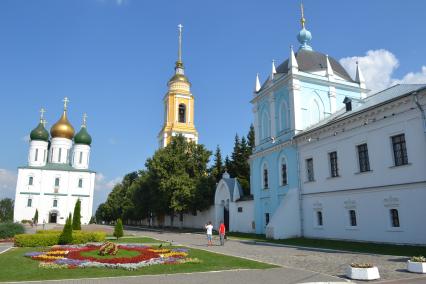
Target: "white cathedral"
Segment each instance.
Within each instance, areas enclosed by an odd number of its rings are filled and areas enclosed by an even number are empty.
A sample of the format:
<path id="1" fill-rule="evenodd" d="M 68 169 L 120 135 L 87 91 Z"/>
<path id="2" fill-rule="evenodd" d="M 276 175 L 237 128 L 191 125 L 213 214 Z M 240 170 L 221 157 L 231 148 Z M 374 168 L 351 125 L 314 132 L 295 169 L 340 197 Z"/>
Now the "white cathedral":
<path id="1" fill-rule="evenodd" d="M 20 222 L 24 220 L 32 220 L 35 215 L 35 211 L 38 210 L 38 223 L 55 223 L 64 224 L 69 213 L 73 213 L 75 204 L 79 198 L 81 202 L 81 224 L 88 224 L 92 215 L 93 197 L 95 181 L 95 172 L 89 169 L 90 154 L 92 139 L 87 130 L 86 121 L 86 115 L 83 115 L 83 122 L 80 130 L 76 135 L 74 129 L 67 117 L 67 105 L 69 100 L 65 97 L 63 114 L 50 130 L 50 134 L 45 128 L 44 109 L 41 110 L 40 124 L 30 133 L 30 143 L 27 166 L 19 167 L 15 199 L 14 216 L 14 222 Z"/>

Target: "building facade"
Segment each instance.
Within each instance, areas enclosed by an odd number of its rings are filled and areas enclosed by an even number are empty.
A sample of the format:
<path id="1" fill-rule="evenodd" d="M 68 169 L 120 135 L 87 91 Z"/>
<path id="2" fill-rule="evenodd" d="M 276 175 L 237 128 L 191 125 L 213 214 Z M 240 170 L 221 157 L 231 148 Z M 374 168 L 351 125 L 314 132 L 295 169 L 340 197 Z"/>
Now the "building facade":
<path id="1" fill-rule="evenodd" d="M 355 105 L 361 102 L 367 92 L 359 68 L 355 79 L 352 79 L 338 61 L 322 53 L 314 51 L 310 44 L 312 36 L 305 26 L 305 19 L 302 12 L 302 29 L 297 36 L 300 46 L 296 54 L 291 47 L 289 54 L 289 58 L 276 68 L 273 61 L 271 74 L 261 87 L 258 75 L 254 95 L 252 100 L 256 138 L 255 149 L 250 161 L 251 171 L 251 192 L 254 196 L 256 233 L 265 234 L 269 237 L 280 238 L 291 237 L 300 235 L 300 209 L 298 204 L 299 196 L 298 191 L 300 181 L 298 167 L 298 152 L 294 137 L 299 133 L 333 114 L 342 107 L 345 98 L 350 98 Z"/>
<path id="2" fill-rule="evenodd" d="M 67 106 L 68 100 L 67 97 L 64 101 L 64 110 L 62 116 L 52 127 L 49 133 L 45 128 L 45 122 L 43 118 L 44 112 L 43 108 L 39 124 L 30 134 L 30 144 L 28 158 L 28 165 L 19 168 L 15 197 L 14 222 L 34 219 L 36 209 L 38 213 L 38 222 L 55 223 L 64 224 L 69 213 L 73 213 L 74 207 L 78 199 L 81 201 L 81 224 L 88 224 L 92 215 L 93 198 L 95 181 L 95 173 L 89 169 L 90 156 L 92 139 L 87 131 L 86 118 L 84 114 L 82 127 L 76 135 L 73 127 L 67 117 Z"/>
<path id="3" fill-rule="evenodd" d="M 298 146 L 302 209 L 302 231 L 304 236 L 314 238 L 345 239 L 349 240 L 414 244 L 426 244 L 426 228 L 420 224 L 426 213 L 424 203 L 426 199 L 426 126 L 425 114 L 426 98 L 426 84 L 422 85 L 397 85 L 381 92 L 367 97 L 362 105 L 353 109 L 349 106 L 321 123 L 301 133 L 295 137 Z"/>
<path id="4" fill-rule="evenodd" d="M 190 90 L 191 84 L 184 73 L 184 67 L 182 59 L 182 25 L 179 25 L 179 40 L 178 59 L 175 66 L 175 73 L 168 83 L 168 91 L 164 97 L 164 124 L 158 136 L 159 147 L 165 147 L 170 143 L 173 136 L 179 135 L 183 135 L 188 141 L 192 141 L 198 144 L 198 133 L 194 124 L 194 98 Z"/>

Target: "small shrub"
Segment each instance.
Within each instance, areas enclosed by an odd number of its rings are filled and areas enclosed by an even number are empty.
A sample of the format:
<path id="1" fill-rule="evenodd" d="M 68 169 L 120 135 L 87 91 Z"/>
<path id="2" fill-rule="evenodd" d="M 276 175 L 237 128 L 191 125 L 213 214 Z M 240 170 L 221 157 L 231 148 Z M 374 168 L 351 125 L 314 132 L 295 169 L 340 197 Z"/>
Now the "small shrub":
<path id="1" fill-rule="evenodd" d="M 99 250 L 98 254 L 102 256 L 109 255 L 116 255 L 118 251 L 118 245 L 114 243 L 110 242 L 105 242 L 99 249 Z"/>
<path id="2" fill-rule="evenodd" d="M 351 265 L 350 266 L 354 268 L 373 268 L 374 266 L 373 264 L 365 263 L 351 263 Z"/>
<path id="3" fill-rule="evenodd" d="M 62 231 L 60 230 L 38 230 L 37 229 L 36 234 L 55 234 L 60 235 Z"/>
<path id="4" fill-rule="evenodd" d="M 23 224 L 30 224 L 33 222 L 30 220 L 25 220 L 25 219 L 20 222 Z"/>
<path id="5" fill-rule="evenodd" d="M 72 238 L 72 223 L 71 225 L 72 219 L 71 214 L 69 214 L 69 216 L 66 221 L 66 223 L 64 227 L 62 232 L 59 237 L 59 243 L 60 245 L 71 244 L 73 239 Z"/>
<path id="6" fill-rule="evenodd" d="M 426 257 L 422 256 L 414 256 L 409 259 L 413 262 L 426 262 Z"/>
<path id="7" fill-rule="evenodd" d="M 15 246 L 22 247 L 41 247 L 52 246 L 58 244 L 59 236 L 59 234 L 18 234 L 20 235 L 15 235 Z"/>
<path id="8" fill-rule="evenodd" d="M 114 229 L 113 236 L 115 236 L 118 240 L 121 237 L 123 237 L 123 229 L 122 220 L 119 218 L 117 221 L 117 222 Z"/>
<path id="9" fill-rule="evenodd" d="M 22 247 L 39 247 L 50 246 L 59 244 L 59 238 L 62 231 L 48 230 L 43 231 L 39 231 L 35 234 L 21 234 L 15 236 L 15 246 Z M 106 236 L 106 232 L 94 232 L 72 231 L 72 244 L 84 244 L 90 242 L 101 242 L 105 241 Z"/>
<path id="10" fill-rule="evenodd" d="M 25 230 L 22 224 L 16 223 L 1 223 L 0 226 L 0 239 L 12 238 L 13 237 L 18 234 L 22 234 L 26 231 Z"/>
<path id="11" fill-rule="evenodd" d="M 36 226 L 38 223 L 38 209 L 36 209 L 35 214 L 33 218 L 33 221 Z"/>

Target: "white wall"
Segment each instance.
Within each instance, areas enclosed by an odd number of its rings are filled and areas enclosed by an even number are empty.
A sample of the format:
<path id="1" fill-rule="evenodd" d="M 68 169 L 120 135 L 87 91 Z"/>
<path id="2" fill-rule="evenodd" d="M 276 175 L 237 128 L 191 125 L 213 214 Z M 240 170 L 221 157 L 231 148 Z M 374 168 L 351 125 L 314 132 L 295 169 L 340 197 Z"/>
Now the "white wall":
<path id="1" fill-rule="evenodd" d="M 14 219 L 17 223 L 23 220 L 31 220 L 34 216 L 35 210 L 38 209 L 39 213 L 39 223 L 43 223 L 43 220 L 49 221 L 49 212 L 53 210 L 58 210 L 58 216 L 57 223 L 64 224 L 69 213 L 73 213 L 75 203 L 79 197 L 81 201 L 81 224 L 88 224 L 92 215 L 93 198 L 95 178 L 95 173 L 87 172 L 79 172 L 57 171 L 34 169 L 19 169 L 15 200 Z M 55 193 L 55 178 L 60 177 L 60 185 Z M 28 177 L 33 175 L 33 186 L 28 185 Z M 83 180 L 82 188 L 78 188 L 78 181 L 81 177 Z M 32 207 L 27 207 L 28 197 L 32 199 Z M 53 207 L 53 200 L 58 199 L 57 207 Z"/>
<path id="2" fill-rule="evenodd" d="M 248 201 L 242 201 L 234 202 L 230 203 L 230 226 L 229 231 L 233 232 L 255 233 L 255 227 L 253 226 L 254 222 L 254 203 L 253 199 Z M 238 212 L 238 207 L 242 207 L 242 212 Z"/>
<path id="3" fill-rule="evenodd" d="M 424 202 L 426 198 L 426 136 L 423 130 L 423 122 L 419 111 L 411 97 L 401 99 L 397 102 L 380 107 L 351 119 L 342 122 L 331 129 L 324 129 L 298 138 L 300 157 L 300 166 L 303 201 L 303 227 L 305 236 L 310 237 L 363 240 L 367 241 L 426 244 L 426 227 L 420 225 L 426 213 Z M 408 157 L 408 165 L 394 166 L 391 136 L 404 133 Z M 360 173 L 356 145 L 367 143 L 371 171 Z M 347 204 L 355 203 L 359 224 L 357 228 L 348 228 L 347 224 L 349 221 Z M 339 177 L 331 178 L 328 153 L 337 150 Z M 390 228 L 389 209 L 393 206 L 399 210 L 401 229 Z M 305 159 L 313 157 L 315 182 L 307 182 Z M 323 210 L 324 227 L 315 227 L 314 207 Z M 398 204 L 386 204 L 389 200 L 398 199 Z M 421 101 L 425 106 L 426 100 L 424 93 Z"/>

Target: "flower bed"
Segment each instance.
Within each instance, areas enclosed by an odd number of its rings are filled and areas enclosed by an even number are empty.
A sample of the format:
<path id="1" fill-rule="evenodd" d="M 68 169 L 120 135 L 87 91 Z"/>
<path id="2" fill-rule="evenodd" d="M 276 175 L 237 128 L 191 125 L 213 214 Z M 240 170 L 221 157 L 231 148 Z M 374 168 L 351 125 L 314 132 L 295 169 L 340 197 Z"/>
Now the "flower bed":
<path id="1" fill-rule="evenodd" d="M 39 267 L 49 269 L 82 268 L 94 267 L 101 268 L 119 268 L 129 270 L 133 270 L 152 265 L 163 264 L 201 263 L 199 259 L 193 258 L 188 258 L 188 249 L 182 248 L 160 249 L 143 245 L 134 244 L 130 245 L 118 245 L 118 251 L 123 251 L 132 252 L 130 257 L 124 257 L 109 255 L 104 256 L 89 252 L 99 251 L 102 246 L 98 245 L 75 245 L 53 246 L 49 251 L 39 252 L 32 252 L 24 255 L 35 260 L 41 261 Z"/>

